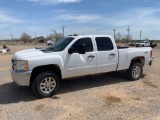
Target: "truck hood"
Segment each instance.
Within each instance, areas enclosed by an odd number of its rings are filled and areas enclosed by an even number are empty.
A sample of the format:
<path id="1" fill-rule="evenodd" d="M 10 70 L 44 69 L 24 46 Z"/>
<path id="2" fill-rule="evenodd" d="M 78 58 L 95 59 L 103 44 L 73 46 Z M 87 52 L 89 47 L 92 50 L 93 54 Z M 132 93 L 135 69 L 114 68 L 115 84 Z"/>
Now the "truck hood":
<path id="1" fill-rule="evenodd" d="M 38 56 L 39 56 L 45 53 L 43 52 L 39 49 L 32 48 L 34 49 L 29 49 L 16 52 L 13 56 L 12 58 L 15 60 L 25 60 L 27 58 Z"/>

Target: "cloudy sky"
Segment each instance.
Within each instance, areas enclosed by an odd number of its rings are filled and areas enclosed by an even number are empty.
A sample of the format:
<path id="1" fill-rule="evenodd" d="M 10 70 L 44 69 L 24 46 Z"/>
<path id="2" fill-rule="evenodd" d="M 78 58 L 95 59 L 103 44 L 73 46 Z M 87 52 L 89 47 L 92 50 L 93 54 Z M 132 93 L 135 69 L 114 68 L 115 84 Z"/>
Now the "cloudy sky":
<path id="1" fill-rule="evenodd" d="M 109 34 L 113 35 L 113 29 L 116 29 L 116 33 L 120 32 L 123 35 L 127 34 L 126 28 L 130 25 L 130 33 L 134 39 L 139 39 L 139 34 L 142 29 L 142 38 L 156 39 L 160 39 L 160 0 L 0 0 L 0 39 L 11 39 L 10 34 L 13 34 L 13 37 L 16 38 L 20 36 L 23 31 L 33 36 L 35 31 L 38 37 L 43 35 L 45 38 L 48 34 L 52 33 L 52 29 L 62 33 L 62 26 L 65 25 L 65 35 L 77 33 L 82 34 Z"/>

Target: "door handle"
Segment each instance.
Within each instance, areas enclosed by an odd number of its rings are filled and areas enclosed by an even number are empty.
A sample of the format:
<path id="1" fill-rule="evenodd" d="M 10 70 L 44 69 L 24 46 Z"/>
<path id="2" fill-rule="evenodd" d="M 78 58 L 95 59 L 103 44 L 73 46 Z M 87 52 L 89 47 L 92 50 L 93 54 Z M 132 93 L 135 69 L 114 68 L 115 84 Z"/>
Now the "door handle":
<path id="1" fill-rule="evenodd" d="M 108 56 L 115 56 L 117 54 L 112 53 Z"/>
<path id="2" fill-rule="evenodd" d="M 89 58 L 94 58 L 96 56 L 91 55 L 89 56 L 87 57 Z"/>

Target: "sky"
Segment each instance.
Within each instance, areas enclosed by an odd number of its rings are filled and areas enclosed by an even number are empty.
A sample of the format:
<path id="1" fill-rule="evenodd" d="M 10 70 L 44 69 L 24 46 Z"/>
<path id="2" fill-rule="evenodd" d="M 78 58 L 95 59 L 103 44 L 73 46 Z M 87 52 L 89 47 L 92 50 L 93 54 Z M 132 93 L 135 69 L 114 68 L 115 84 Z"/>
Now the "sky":
<path id="1" fill-rule="evenodd" d="M 116 29 L 116 33 L 121 33 L 122 35 L 126 35 L 128 26 L 130 27 L 130 35 L 132 35 L 133 39 L 140 39 L 140 31 L 142 31 L 142 39 L 146 38 L 156 40 L 160 40 L 160 1 L 158 0 L 0 0 L 0 39 L 11 39 L 11 35 L 13 35 L 13 38 L 17 38 L 21 36 L 21 33 L 25 32 L 29 34 L 34 37 L 36 32 L 36 36 L 42 36 L 46 37 L 47 35 L 51 34 L 53 30 L 55 30 L 60 33 L 62 33 L 62 27 L 65 26 L 65 36 L 72 34 L 100 34 L 113 35 L 113 29 Z"/>

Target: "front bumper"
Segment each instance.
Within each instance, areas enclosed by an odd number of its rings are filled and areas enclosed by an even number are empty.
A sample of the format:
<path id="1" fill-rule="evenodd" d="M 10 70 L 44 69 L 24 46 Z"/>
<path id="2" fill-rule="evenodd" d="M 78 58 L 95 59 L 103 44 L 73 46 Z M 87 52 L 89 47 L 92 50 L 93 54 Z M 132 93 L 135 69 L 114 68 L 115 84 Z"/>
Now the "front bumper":
<path id="1" fill-rule="evenodd" d="M 30 85 L 30 81 L 31 73 L 32 71 L 23 72 L 15 71 L 11 68 L 10 71 L 12 77 L 13 83 L 14 81 L 17 85 L 22 86 L 29 86 Z"/>

